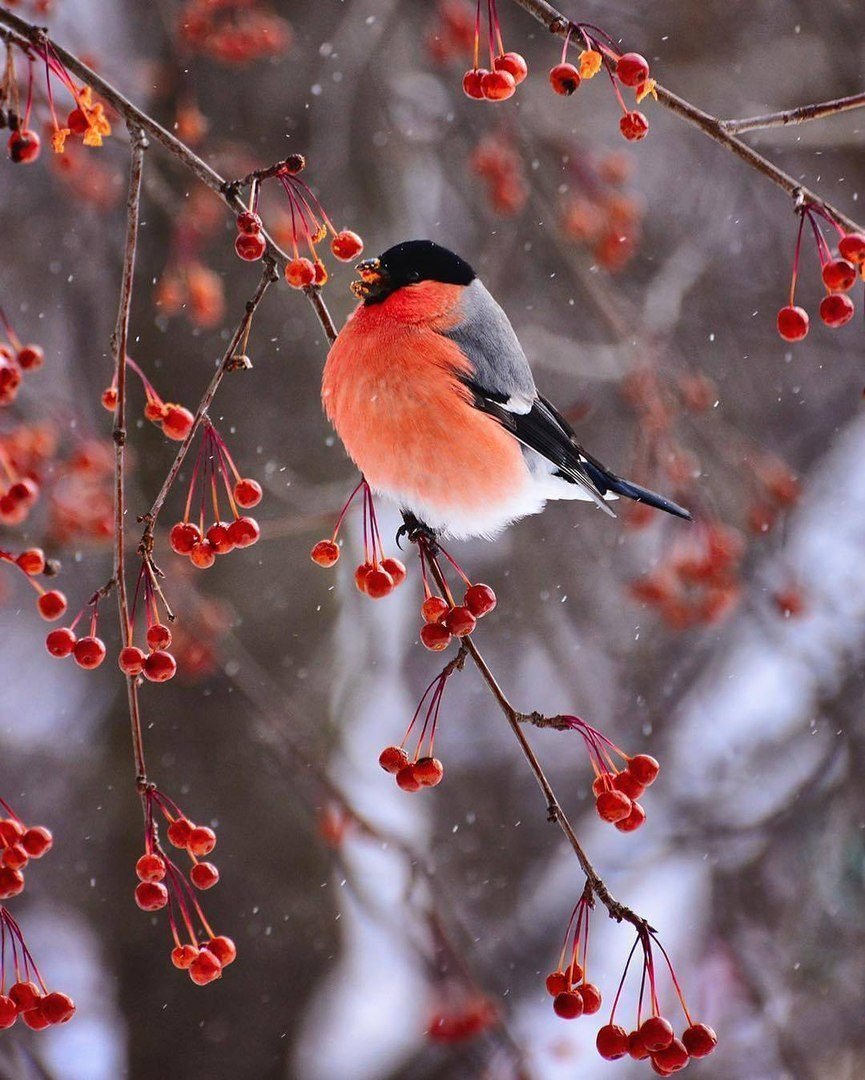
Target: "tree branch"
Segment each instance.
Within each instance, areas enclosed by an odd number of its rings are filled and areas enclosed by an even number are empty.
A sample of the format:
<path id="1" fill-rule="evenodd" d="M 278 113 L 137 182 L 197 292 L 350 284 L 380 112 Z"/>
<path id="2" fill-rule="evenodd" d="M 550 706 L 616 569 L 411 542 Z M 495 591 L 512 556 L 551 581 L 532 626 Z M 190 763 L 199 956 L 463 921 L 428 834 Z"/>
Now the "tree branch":
<path id="1" fill-rule="evenodd" d="M 720 125 L 728 133 L 739 133 L 766 128 L 799 124 L 837 114 L 865 106 L 865 91 L 860 93 L 830 100 L 748 118 L 723 120 Z"/>

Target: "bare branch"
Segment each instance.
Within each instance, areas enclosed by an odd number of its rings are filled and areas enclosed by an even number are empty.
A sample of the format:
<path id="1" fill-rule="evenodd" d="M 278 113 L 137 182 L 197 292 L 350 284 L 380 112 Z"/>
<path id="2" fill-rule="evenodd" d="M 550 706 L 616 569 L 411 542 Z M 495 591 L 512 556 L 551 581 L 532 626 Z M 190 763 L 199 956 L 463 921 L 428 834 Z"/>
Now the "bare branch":
<path id="1" fill-rule="evenodd" d="M 728 133 L 739 133 L 766 128 L 799 124 L 859 108 L 865 107 L 865 91 L 856 94 L 786 110 L 742 119 L 733 119 L 722 121 L 721 127 Z"/>

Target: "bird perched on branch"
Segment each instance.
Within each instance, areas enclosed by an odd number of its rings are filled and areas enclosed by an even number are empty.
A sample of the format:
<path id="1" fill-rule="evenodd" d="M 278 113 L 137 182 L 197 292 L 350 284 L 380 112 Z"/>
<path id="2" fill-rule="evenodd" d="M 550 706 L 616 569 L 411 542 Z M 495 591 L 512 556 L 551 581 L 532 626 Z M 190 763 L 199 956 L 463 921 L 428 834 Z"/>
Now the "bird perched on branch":
<path id="1" fill-rule="evenodd" d="M 453 538 L 490 537 L 521 517 L 539 512 L 550 498 L 591 500 L 613 517 L 607 501 L 622 496 L 690 520 L 688 511 L 661 496 L 617 476 L 581 447 L 571 426 L 537 390 L 527 359 L 506 315 L 465 260 L 430 240 L 416 240 L 397 244 L 378 257 L 359 262 L 352 290 L 361 301 L 330 349 L 323 375 L 322 397 L 325 410 L 349 454 L 370 485 L 434 533 Z"/>

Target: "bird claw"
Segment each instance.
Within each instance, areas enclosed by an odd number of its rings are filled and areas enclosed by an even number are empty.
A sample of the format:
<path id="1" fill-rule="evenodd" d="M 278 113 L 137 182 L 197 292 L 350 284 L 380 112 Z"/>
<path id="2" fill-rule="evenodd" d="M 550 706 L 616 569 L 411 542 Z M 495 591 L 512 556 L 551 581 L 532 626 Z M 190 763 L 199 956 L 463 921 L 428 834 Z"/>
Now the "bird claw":
<path id="1" fill-rule="evenodd" d="M 426 541 L 428 546 L 436 550 L 436 532 L 422 522 L 411 512 L 403 511 L 403 524 L 396 532 L 396 546 L 402 551 L 401 539 L 405 537 L 412 543 L 416 543 L 422 539 Z"/>

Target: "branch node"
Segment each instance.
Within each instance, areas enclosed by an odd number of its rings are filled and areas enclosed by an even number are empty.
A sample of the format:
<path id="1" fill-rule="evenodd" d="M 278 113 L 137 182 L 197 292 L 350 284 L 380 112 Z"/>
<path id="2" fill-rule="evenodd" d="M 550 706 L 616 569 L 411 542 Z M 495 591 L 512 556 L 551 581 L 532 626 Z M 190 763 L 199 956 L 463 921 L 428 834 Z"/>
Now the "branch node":
<path id="1" fill-rule="evenodd" d="M 114 443 L 119 447 L 125 447 L 127 435 L 126 429 L 122 427 L 117 427 L 113 429 L 112 435 Z"/>

